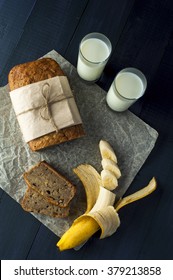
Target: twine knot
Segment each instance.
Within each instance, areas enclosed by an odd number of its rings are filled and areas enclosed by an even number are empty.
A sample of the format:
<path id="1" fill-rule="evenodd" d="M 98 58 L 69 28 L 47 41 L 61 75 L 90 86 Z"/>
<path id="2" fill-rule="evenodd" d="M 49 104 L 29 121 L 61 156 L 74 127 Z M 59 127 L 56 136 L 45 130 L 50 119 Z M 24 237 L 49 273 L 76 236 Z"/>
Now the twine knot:
<path id="1" fill-rule="evenodd" d="M 58 132 L 58 128 L 52 117 L 52 115 L 50 109 L 50 104 L 55 101 L 51 100 L 49 100 L 50 92 L 50 84 L 46 82 L 47 83 L 43 84 L 41 93 L 44 100 L 45 104 L 40 107 L 40 116 L 43 120 L 48 121 L 50 121 L 56 132 Z"/>

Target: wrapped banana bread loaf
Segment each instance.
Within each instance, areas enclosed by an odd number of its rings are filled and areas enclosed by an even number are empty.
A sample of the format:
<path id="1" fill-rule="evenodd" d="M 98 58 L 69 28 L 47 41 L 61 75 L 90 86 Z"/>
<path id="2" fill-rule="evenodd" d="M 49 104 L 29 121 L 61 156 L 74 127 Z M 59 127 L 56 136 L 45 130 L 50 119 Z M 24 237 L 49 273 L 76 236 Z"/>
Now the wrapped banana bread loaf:
<path id="1" fill-rule="evenodd" d="M 18 119 L 20 127 L 25 139 L 32 151 L 36 151 L 46 147 L 65 142 L 84 136 L 85 134 L 83 126 L 78 109 L 68 83 L 68 80 L 58 63 L 54 60 L 50 58 L 43 58 L 38 60 L 14 66 L 9 73 L 8 78 L 10 91 L 10 95 L 14 109 Z"/>

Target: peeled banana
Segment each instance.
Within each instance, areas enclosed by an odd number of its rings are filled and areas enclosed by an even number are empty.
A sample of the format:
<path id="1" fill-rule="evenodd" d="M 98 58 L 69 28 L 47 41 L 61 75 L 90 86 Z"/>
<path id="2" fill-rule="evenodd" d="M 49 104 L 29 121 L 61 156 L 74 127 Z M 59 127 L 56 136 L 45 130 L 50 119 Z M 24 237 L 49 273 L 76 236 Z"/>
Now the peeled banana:
<path id="1" fill-rule="evenodd" d="M 92 209 L 89 212 L 90 214 L 95 212 L 103 208 L 111 205 L 112 206 L 114 204 L 116 195 L 112 192 L 108 190 L 103 187 L 100 186 L 100 189 L 98 197 L 96 202 Z"/>
<path id="2" fill-rule="evenodd" d="M 102 159 L 101 163 L 103 168 L 100 175 L 95 168 L 88 164 L 82 164 L 73 170 L 82 182 L 85 189 L 87 202 L 87 207 L 86 212 L 75 220 L 70 228 L 66 231 L 57 244 L 60 251 L 77 247 L 84 243 L 95 233 L 99 230 L 101 230 L 100 238 L 104 238 L 109 236 L 113 234 L 117 229 L 120 225 L 120 220 L 117 211 L 121 208 L 130 203 L 134 201 L 142 198 L 148 195 L 156 189 L 156 181 L 154 177 L 147 186 L 139 191 L 120 200 L 114 206 L 115 198 L 115 194 L 110 190 L 114 190 L 118 185 L 117 179 L 119 179 L 121 175 L 121 172 L 117 164 L 117 158 L 114 151 L 107 141 L 101 140 L 99 144 Z"/>
<path id="3" fill-rule="evenodd" d="M 107 190 L 100 186 L 100 191 L 96 202 L 93 208 L 89 212 L 82 215 L 75 220 L 70 228 L 65 233 L 61 238 L 57 244 L 58 249 L 61 251 L 72 248 L 78 247 L 85 242 L 96 232 L 101 228 L 101 233 L 100 238 L 104 238 L 111 235 L 116 231 L 120 224 L 119 217 L 115 209 L 112 205 L 114 204 L 115 198 L 115 194 Z"/>

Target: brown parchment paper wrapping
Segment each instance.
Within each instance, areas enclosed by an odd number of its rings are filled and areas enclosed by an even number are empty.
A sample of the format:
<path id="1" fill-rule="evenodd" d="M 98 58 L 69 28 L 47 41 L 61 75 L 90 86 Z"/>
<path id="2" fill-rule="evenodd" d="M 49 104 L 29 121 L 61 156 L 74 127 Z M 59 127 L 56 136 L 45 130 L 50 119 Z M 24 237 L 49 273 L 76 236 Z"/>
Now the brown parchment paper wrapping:
<path id="1" fill-rule="evenodd" d="M 121 113 L 117 113 L 108 108 L 105 100 L 106 92 L 96 85 L 88 85 L 77 76 L 76 68 L 54 50 L 44 56 L 55 59 L 59 63 L 69 80 L 83 123 L 86 133 L 85 137 L 78 139 L 49 148 L 39 152 L 31 152 L 28 146 L 24 141 L 14 112 L 8 92 L 9 92 L 8 85 L 4 87 L 0 88 L 0 187 L 18 202 L 25 192 L 26 186 L 22 174 L 32 166 L 42 160 L 45 160 L 75 184 L 77 188 L 77 193 L 71 205 L 70 217 L 63 219 L 51 218 L 40 215 L 33 215 L 58 236 L 61 236 L 68 228 L 76 217 L 82 214 L 85 210 L 85 194 L 81 183 L 77 177 L 73 172 L 72 169 L 82 163 L 87 163 L 93 165 L 100 173 L 101 169 L 101 158 L 98 144 L 101 139 L 107 140 L 116 152 L 119 166 L 123 175 L 119 181 L 119 186 L 116 192 L 118 196 L 123 196 L 155 145 L 158 134 L 155 130 L 141 120 L 129 111 Z"/>

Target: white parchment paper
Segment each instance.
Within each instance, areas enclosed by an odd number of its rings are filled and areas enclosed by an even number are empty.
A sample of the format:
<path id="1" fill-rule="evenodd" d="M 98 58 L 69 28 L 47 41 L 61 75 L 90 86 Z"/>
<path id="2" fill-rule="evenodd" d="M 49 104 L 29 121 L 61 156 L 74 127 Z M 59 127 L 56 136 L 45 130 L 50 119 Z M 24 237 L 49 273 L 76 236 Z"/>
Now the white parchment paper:
<path id="1" fill-rule="evenodd" d="M 100 140 L 103 139 L 109 142 L 116 152 L 120 169 L 122 173 L 122 177 L 119 181 L 119 186 L 116 192 L 118 196 L 123 196 L 155 145 L 158 134 L 154 129 L 149 126 L 129 111 L 118 113 L 114 112 L 107 107 L 105 99 L 107 93 L 96 85 L 88 85 L 78 77 L 75 67 L 71 64 L 54 50 L 44 56 L 54 58 L 60 64 L 64 72 L 68 77 L 84 126 L 87 136 L 46 149 L 39 152 L 31 152 L 22 135 L 13 109 L 9 95 L 8 85 L 0 89 L 0 187 L 18 202 L 25 192 L 26 186 L 22 174 L 32 166 L 41 160 L 45 160 L 75 184 L 77 188 L 77 193 L 72 203 L 71 208 L 70 216 L 65 219 L 50 218 L 42 215 L 33 215 L 40 221 L 57 235 L 60 236 L 66 231 L 76 217 L 82 214 L 85 209 L 85 194 L 81 183 L 77 177 L 73 172 L 72 169 L 82 163 L 87 163 L 93 165 L 100 173 L 101 169 L 101 158 L 98 145 Z"/>

